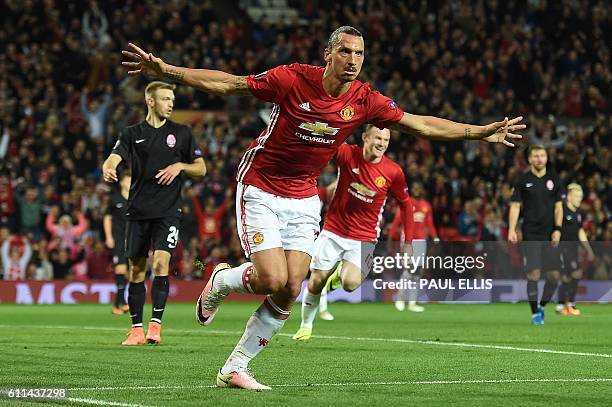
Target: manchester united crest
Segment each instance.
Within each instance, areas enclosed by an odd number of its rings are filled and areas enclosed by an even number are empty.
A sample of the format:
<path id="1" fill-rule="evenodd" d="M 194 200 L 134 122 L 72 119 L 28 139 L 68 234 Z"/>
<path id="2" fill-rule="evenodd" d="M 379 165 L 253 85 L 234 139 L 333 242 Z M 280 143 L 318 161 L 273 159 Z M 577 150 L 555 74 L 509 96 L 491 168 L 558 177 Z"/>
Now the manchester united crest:
<path id="1" fill-rule="evenodd" d="M 262 233 L 258 232 L 254 234 L 253 239 L 253 243 L 257 245 L 261 244 L 264 240 L 264 237 Z"/>
<path id="2" fill-rule="evenodd" d="M 354 108 L 350 105 L 348 105 L 339 112 L 339 113 L 343 120 L 347 121 L 353 118 L 355 112 Z"/>
<path id="3" fill-rule="evenodd" d="M 386 184 L 386 179 L 382 176 L 380 176 L 375 179 L 375 185 L 380 188 L 384 187 Z"/>

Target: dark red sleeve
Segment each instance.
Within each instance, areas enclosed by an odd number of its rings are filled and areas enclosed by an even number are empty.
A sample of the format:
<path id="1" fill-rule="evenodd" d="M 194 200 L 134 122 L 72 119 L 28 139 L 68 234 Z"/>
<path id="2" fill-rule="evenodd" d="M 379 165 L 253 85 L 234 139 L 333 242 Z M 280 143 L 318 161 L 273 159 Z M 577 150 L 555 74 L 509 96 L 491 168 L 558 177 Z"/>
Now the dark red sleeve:
<path id="1" fill-rule="evenodd" d="M 390 194 L 397 200 L 400 208 L 403 227 L 404 228 L 405 242 L 409 243 L 413 241 L 414 218 L 414 213 L 412 201 L 407 191 L 405 176 L 400 168 L 397 168 L 396 174 L 389 189 Z"/>
<path id="2" fill-rule="evenodd" d="M 394 101 L 387 97 L 376 91 L 372 91 L 368 98 L 367 122 L 372 124 L 379 128 L 385 128 L 400 121 L 403 116 L 404 112 Z"/>
<path id="3" fill-rule="evenodd" d="M 247 78 L 247 85 L 254 96 L 262 100 L 273 103 L 279 103 L 284 98 L 288 91 L 292 88 L 296 75 L 295 70 L 298 64 L 282 65 L 256 75 L 249 75 Z"/>
<path id="4" fill-rule="evenodd" d="M 344 143 L 340 145 L 335 154 L 335 158 L 338 165 L 339 166 L 343 165 L 347 162 L 348 162 L 352 153 L 352 146 L 348 144 Z"/>
<path id="5" fill-rule="evenodd" d="M 393 220 L 390 226 L 389 237 L 393 240 L 399 241 L 400 239 L 399 227 L 401 226 L 402 222 L 402 212 L 400 208 L 398 208 L 398 209 L 395 213 Z"/>

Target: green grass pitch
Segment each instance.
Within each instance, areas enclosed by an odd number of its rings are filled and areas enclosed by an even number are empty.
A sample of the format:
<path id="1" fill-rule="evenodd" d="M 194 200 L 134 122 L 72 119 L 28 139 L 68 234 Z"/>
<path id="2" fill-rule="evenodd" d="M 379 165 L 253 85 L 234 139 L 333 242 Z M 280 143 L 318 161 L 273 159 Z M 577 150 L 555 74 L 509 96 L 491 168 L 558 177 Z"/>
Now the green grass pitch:
<path id="1" fill-rule="evenodd" d="M 609 405 L 612 395 L 612 305 L 582 305 L 582 317 L 556 316 L 552 306 L 547 307 L 546 324 L 541 327 L 532 327 L 527 304 L 463 305 L 428 305 L 424 314 L 399 313 L 389 304 L 331 304 L 330 309 L 337 319 L 332 322 L 316 320 L 313 339 L 305 343 L 297 343 L 290 338 L 299 325 L 299 307 L 280 332 L 250 366 L 258 381 L 274 386 L 272 391 L 258 393 L 213 387 L 216 373 L 239 338 L 249 315 L 257 307 L 257 303 L 224 303 L 211 327 L 196 325 L 192 304 L 169 304 L 165 313 L 161 346 L 124 347 L 120 345 L 129 326 L 129 316 L 111 316 L 109 305 L 0 306 L 0 387 L 68 388 L 70 400 L 56 401 L 0 399 L 0 405 L 87 405 L 146 406 L 204 406 L 227 405 L 260 406 L 365 405 L 486 405 L 581 405 Z M 150 305 L 146 305 L 145 317 L 150 315 Z"/>

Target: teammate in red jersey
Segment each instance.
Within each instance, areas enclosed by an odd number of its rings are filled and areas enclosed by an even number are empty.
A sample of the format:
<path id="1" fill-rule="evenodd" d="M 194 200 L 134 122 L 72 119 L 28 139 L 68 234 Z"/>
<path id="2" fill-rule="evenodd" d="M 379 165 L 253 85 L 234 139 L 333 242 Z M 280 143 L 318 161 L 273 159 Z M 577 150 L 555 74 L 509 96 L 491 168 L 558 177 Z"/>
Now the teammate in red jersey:
<path id="1" fill-rule="evenodd" d="M 368 125 L 362 136 L 364 144 L 363 149 L 356 145 L 341 145 L 335 156 L 338 168 L 338 178 L 336 190 L 329 207 L 322 232 L 315 242 L 314 254 L 311 264 L 311 276 L 302 300 L 302 320 L 300 328 L 293 338 L 297 340 L 307 340 L 311 338 L 314 319 L 318 308 L 321 292 L 328 278 L 336 278 L 345 291 L 353 291 L 359 287 L 372 268 L 374 247 L 380 233 L 380 222 L 388 194 L 398 201 L 404 226 L 405 241 L 409 244 L 412 240 L 412 228 L 413 218 L 412 201 L 407 192 L 405 176 L 400 166 L 384 155 L 389 143 L 390 131 Z M 339 271 L 335 271 L 337 264 L 342 261 L 342 265 Z"/>
<path id="2" fill-rule="evenodd" d="M 522 137 L 512 132 L 525 128 L 520 117 L 480 126 L 458 123 L 430 116 L 421 116 L 405 113 L 391 100 L 357 79 L 364 60 L 364 43 L 361 33 L 353 27 L 343 26 L 333 32 L 324 51 L 325 67 L 297 64 L 280 66 L 257 75 L 237 76 L 220 71 L 173 66 L 132 44 L 122 54 L 130 60 L 122 63 L 131 70 L 127 74 L 169 78 L 214 95 L 251 95 L 274 104 L 269 125 L 247 150 L 239 167 L 236 201 L 239 234 L 246 254 L 251 261 L 234 268 L 226 264 L 219 264 L 198 300 L 196 310 L 198 322 L 204 325 L 210 324 L 222 301 L 232 290 L 269 295 L 249 320 L 244 334 L 217 376 L 217 384 L 222 387 L 238 387 L 252 389 L 269 389 L 255 381 L 247 372 L 247 365 L 281 328 L 301 290 L 301 285 L 308 271 L 315 238 L 319 231 L 320 205 L 317 195 L 316 180 L 321 170 L 348 136 L 364 123 L 370 123 L 382 128 L 386 127 L 432 140 L 481 140 L 513 146 L 512 141 Z"/>
<path id="3" fill-rule="evenodd" d="M 414 217 L 412 241 L 413 253 L 413 258 L 418 258 L 427 254 L 427 238 L 430 237 L 435 241 L 439 241 L 436 229 L 433 220 L 433 211 L 431 206 L 424 196 L 424 189 L 421 182 L 415 181 L 412 185 L 411 191 Z M 408 295 L 408 310 L 414 312 L 423 312 L 425 308 L 417 304 L 418 289 L 406 290 L 399 289 L 396 295 L 396 300 L 394 304 L 398 311 L 403 311 L 405 308 L 405 296 Z M 392 240 L 402 242 L 405 238 L 400 231 L 402 220 L 401 212 L 397 211 L 391 226 L 389 236 Z M 408 279 L 417 280 L 420 276 L 420 268 L 416 268 L 411 272 L 404 270 L 400 279 Z"/>

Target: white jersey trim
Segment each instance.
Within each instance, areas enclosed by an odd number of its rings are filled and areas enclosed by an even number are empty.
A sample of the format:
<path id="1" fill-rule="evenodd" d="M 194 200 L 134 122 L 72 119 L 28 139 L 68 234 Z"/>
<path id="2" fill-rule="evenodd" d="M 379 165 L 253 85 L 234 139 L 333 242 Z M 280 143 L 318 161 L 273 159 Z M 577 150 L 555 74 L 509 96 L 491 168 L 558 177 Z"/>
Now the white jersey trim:
<path id="1" fill-rule="evenodd" d="M 280 111 L 280 107 L 278 104 L 274 104 L 270 116 L 270 122 L 266 130 L 257 140 L 257 145 L 247 151 L 244 155 L 239 165 L 238 170 L 237 177 L 237 181 L 243 182 L 244 177 L 250 168 L 254 160 L 257 150 L 264 148 L 267 139 L 271 135 L 278 118 Z"/>

